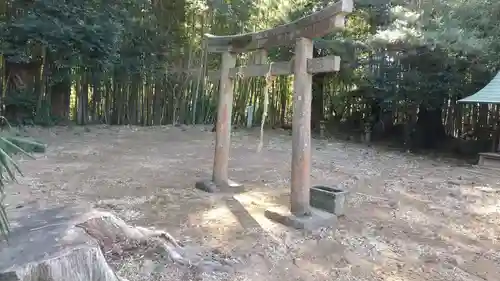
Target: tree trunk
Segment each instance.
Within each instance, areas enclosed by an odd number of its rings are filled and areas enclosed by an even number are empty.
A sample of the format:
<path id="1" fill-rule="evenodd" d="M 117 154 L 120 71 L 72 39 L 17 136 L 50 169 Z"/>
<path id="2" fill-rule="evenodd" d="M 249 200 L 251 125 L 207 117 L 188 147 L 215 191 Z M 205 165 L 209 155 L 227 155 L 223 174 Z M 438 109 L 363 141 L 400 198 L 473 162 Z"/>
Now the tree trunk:
<path id="1" fill-rule="evenodd" d="M 162 85 L 164 82 L 164 77 L 162 76 L 156 78 L 154 89 L 154 95 L 153 108 L 154 106 L 153 115 L 153 124 L 157 126 L 162 124 L 161 123 L 163 110 L 164 97 L 164 93 L 162 90 Z"/>
<path id="2" fill-rule="evenodd" d="M 77 107 L 77 124 L 82 125 L 86 125 L 88 122 L 88 93 L 89 95 L 88 74 L 86 70 L 87 69 L 82 69 L 80 86 L 81 85 L 80 89 L 77 94 L 78 98 Z"/>
<path id="3" fill-rule="evenodd" d="M 323 95 L 324 85 L 326 73 L 314 74 L 312 80 L 312 87 L 311 120 L 311 131 L 315 133 L 319 133 L 320 128 L 320 124 L 323 119 L 324 115 L 324 106 L 323 102 L 324 98 Z M 317 48 L 314 48 L 313 57 L 320 57 L 321 53 Z"/>
<path id="4" fill-rule="evenodd" d="M 287 91 L 287 84 L 288 78 L 286 77 L 280 77 L 279 91 L 280 95 L 281 110 L 280 115 L 280 124 L 282 127 L 285 126 L 286 120 L 287 97 L 288 92 Z"/>
<path id="5" fill-rule="evenodd" d="M 417 146 L 428 149 L 432 148 L 436 148 L 441 141 L 446 138 L 446 133 L 445 128 L 442 121 L 442 108 L 428 109 L 423 106 L 420 106 L 418 114 L 418 118 L 414 137 L 417 142 Z"/>
<path id="6" fill-rule="evenodd" d="M 52 85 L 50 90 L 51 96 L 51 112 L 52 116 L 58 119 L 63 120 L 68 120 L 69 116 L 70 105 L 71 79 L 69 73 L 69 69 L 59 69 L 63 74 L 63 79 L 59 82 Z"/>

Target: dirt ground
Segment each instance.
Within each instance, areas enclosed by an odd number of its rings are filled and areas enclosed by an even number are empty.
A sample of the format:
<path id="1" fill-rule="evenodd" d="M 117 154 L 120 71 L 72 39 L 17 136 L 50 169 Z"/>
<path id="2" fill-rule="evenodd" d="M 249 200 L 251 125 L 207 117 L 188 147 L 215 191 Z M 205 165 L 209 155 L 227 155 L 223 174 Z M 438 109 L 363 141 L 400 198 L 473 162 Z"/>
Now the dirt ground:
<path id="1" fill-rule="evenodd" d="M 194 188 L 195 181 L 210 178 L 213 158 L 214 136 L 206 127 L 92 127 L 61 127 L 49 129 L 29 129 L 29 134 L 49 144 L 47 153 L 38 155 L 36 160 L 20 160 L 25 176 L 20 182 L 7 188 L 8 209 L 35 201 L 43 208 L 65 204 L 90 203 L 99 208 L 110 210 L 130 223 L 166 230 L 185 244 L 194 244 L 215 249 L 237 259 L 240 265 L 235 272 L 219 276 L 218 280 L 388 280 L 448 280 L 452 281 L 497 280 L 500 275 L 500 174 L 494 175 L 478 168 L 444 159 L 435 159 L 333 140 L 313 140 L 313 184 L 341 185 L 350 191 L 347 216 L 339 218 L 336 228 L 309 233 L 292 230 L 267 220 L 264 216 L 265 208 L 288 203 L 291 150 L 291 138 L 286 132 L 274 131 L 266 132 L 263 152 L 257 153 L 258 131 L 234 131 L 230 165 L 230 177 L 246 185 L 246 192 L 239 194 L 208 194 Z M 125 260 L 118 273 L 132 280 L 151 280 L 151 262 Z"/>

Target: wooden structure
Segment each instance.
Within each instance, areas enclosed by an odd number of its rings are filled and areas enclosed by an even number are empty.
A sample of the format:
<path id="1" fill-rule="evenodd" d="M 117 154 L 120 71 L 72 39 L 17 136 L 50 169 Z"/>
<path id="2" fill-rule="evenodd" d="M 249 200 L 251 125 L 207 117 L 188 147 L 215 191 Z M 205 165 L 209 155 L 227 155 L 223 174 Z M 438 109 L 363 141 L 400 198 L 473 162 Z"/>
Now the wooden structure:
<path id="1" fill-rule="evenodd" d="M 458 101 L 459 103 L 480 104 L 484 105 L 493 104 L 500 105 L 500 71 L 486 86 L 474 94 Z M 500 168 L 500 155 L 499 151 L 500 145 L 500 127 L 499 120 L 495 120 L 497 122 L 493 139 L 492 151 L 490 152 L 479 153 L 479 158 L 478 165 L 488 167 L 496 168 Z"/>
<path id="2" fill-rule="evenodd" d="M 311 130 L 310 126 L 312 91 L 312 74 L 339 71 L 340 65 L 340 58 L 335 56 L 313 58 L 313 39 L 343 29 L 345 24 L 345 16 L 353 11 L 353 0 L 341 0 L 319 11 L 290 23 L 268 30 L 253 33 L 225 36 L 206 35 L 208 52 L 222 53 L 222 64 L 220 70 L 208 74 L 212 80 L 218 79 L 220 84 L 216 128 L 216 144 L 212 183 L 197 183 L 197 187 L 209 191 L 222 187 L 237 186 L 228 179 L 228 163 L 230 146 L 231 126 L 231 118 L 233 102 L 233 78 L 238 77 L 248 77 L 286 75 L 294 74 L 292 133 L 292 146 L 291 197 L 290 208 L 293 215 L 298 217 L 310 214 L 309 198 L 311 183 L 310 179 L 311 167 Z M 267 49 L 274 47 L 291 45 L 295 43 L 295 57 L 290 61 L 265 64 Z M 237 53 L 256 51 L 260 56 L 259 64 L 235 67 Z"/>

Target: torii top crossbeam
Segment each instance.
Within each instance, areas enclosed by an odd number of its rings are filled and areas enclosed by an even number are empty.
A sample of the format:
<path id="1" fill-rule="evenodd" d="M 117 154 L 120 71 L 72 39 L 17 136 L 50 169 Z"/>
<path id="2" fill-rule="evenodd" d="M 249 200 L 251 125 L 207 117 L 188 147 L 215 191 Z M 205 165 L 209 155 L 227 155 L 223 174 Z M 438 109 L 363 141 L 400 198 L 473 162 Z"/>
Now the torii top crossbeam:
<path id="1" fill-rule="evenodd" d="M 295 40 L 302 37 L 311 39 L 324 36 L 336 30 L 344 28 L 345 16 L 353 11 L 353 0 L 341 0 L 319 11 L 289 23 L 281 25 L 271 29 L 257 32 L 243 34 L 224 36 L 218 36 L 209 34 L 205 34 L 209 53 L 210 52 L 220 53 L 228 51 L 232 53 L 239 53 L 280 46 L 286 46 L 295 44 Z"/>

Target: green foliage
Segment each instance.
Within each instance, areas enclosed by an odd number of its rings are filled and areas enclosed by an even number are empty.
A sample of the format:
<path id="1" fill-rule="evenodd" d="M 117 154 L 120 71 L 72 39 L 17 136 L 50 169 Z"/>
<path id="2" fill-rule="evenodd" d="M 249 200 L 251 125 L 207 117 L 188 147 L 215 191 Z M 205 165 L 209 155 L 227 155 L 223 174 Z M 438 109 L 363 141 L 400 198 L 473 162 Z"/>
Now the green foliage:
<path id="1" fill-rule="evenodd" d="M 38 106 L 38 99 L 34 93 L 26 89 L 20 89 L 13 92 L 7 92 L 7 95 L 1 100 L 6 109 L 4 118 L 6 118 L 11 125 L 33 125 L 50 126 L 57 122 L 55 117 L 51 116 L 50 105 L 46 100 L 42 100 Z"/>
<path id="2" fill-rule="evenodd" d="M 371 87 L 373 91 L 362 91 L 369 97 L 374 96 L 389 101 L 388 105 L 394 104 L 403 107 L 407 104 L 423 104 L 430 108 L 440 108 L 448 98 L 461 97 L 471 94 L 489 81 L 500 65 L 497 58 L 500 51 L 500 25 L 492 14 L 500 11 L 500 2 L 488 0 L 415 1 L 385 0 L 375 1 L 357 0 L 356 11 L 349 17 L 346 30 L 343 34 L 329 36 L 315 46 L 321 46 L 328 52 L 341 55 L 343 68 L 339 76 L 345 84 L 351 84 L 353 88 Z M 309 10 L 298 14 L 310 13 L 314 6 L 322 5 L 323 1 L 313 0 L 304 8 Z M 357 95 L 361 92 L 352 92 Z"/>
<path id="3" fill-rule="evenodd" d="M 89 99 L 81 102 L 94 105 L 94 90 L 99 91 L 99 117 L 113 123 L 119 123 L 132 118 L 149 125 L 151 118 L 138 115 L 161 111 L 160 120 L 174 120 L 173 112 L 183 114 L 192 109 L 194 104 L 205 107 L 212 98 L 203 86 L 184 89 L 184 85 L 194 85 L 186 76 L 168 73 L 169 68 L 197 68 L 207 60 L 206 64 L 211 71 L 219 66 L 218 56 L 203 57 L 202 33 L 208 32 L 220 35 L 255 31 L 270 28 L 311 13 L 336 1 L 332 0 L 258 0 L 179 0 L 137 1 L 71 0 L 62 2 L 54 0 L 8 1 L 0 23 L 0 51 L 9 62 L 44 61 L 41 79 L 43 86 L 36 90 L 36 112 L 33 123 L 52 125 L 49 102 L 53 88 L 66 83 L 67 88 L 80 93 L 82 83 L 88 86 Z M 500 51 L 500 26 L 495 16 L 500 12 L 500 2 L 491 0 L 450 0 L 446 1 L 430 0 L 355 0 L 355 13 L 348 16 L 346 31 L 315 39 L 318 53 L 322 55 L 336 54 L 342 57 L 340 73 L 335 74 L 333 90 L 344 101 L 363 92 L 366 98 L 376 97 L 385 101 L 387 106 L 404 108 L 411 104 L 423 104 L 429 107 L 439 107 L 448 99 L 455 99 L 471 93 L 486 83 L 499 66 L 497 58 Z M 293 48 L 284 47 L 269 51 L 270 60 L 289 60 L 293 54 Z M 184 97 L 197 92 L 198 101 Z M 151 98 L 160 106 L 151 105 Z M 90 75 L 92 83 L 84 79 Z M 248 56 L 240 58 L 244 63 Z M 164 83 L 167 75 L 170 83 Z"/>
<path id="4" fill-rule="evenodd" d="M 35 94 L 32 91 L 20 89 L 18 91 L 17 89 L 13 92 L 9 92 L 2 100 L 2 101 L 6 108 L 11 107 L 16 107 L 21 111 L 27 113 L 30 117 L 34 116 L 36 109 L 37 102 Z M 9 120 L 10 123 L 14 120 Z"/>
<path id="5" fill-rule="evenodd" d="M 16 154 L 22 154 L 28 157 L 33 158 L 30 153 L 33 152 L 45 152 L 45 145 L 31 139 L 14 136 L 10 131 L 4 131 L 0 133 L 0 234 L 6 238 L 9 230 L 9 226 L 6 211 L 3 202 L 5 197 L 4 190 L 5 184 L 12 181 L 16 181 L 16 174 L 23 175 L 17 163 L 12 157 Z"/>
<path id="6" fill-rule="evenodd" d="M 338 104 L 352 103 L 351 98 L 357 98 L 361 94 L 364 99 L 377 98 L 384 101 L 383 105 L 392 108 L 404 109 L 411 105 L 423 105 L 430 109 L 442 108 L 450 99 L 454 100 L 471 94 L 486 84 L 500 67 L 498 57 L 500 50 L 500 25 L 495 15 L 500 13 L 500 2 L 491 0 L 451 0 L 447 1 L 431 0 L 408 1 L 404 0 L 355 0 L 355 12 L 348 17 L 347 25 L 344 32 L 315 39 L 315 45 L 321 55 L 336 54 L 342 57 L 341 72 L 335 75 L 334 81 L 336 97 L 331 100 Z M 336 1 L 313 0 L 297 1 L 256 1 L 235 0 L 231 1 L 211 1 L 212 7 L 218 14 L 217 22 L 224 22 L 224 32 L 219 28 L 217 34 L 229 34 L 268 28 L 300 17 L 313 12 Z M 293 48 L 281 48 L 269 51 L 269 57 L 273 60 L 287 60 L 291 58 Z M 237 13 L 242 10 L 249 11 L 250 15 Z"/>
<path id="7" fill-rule="evenodd" d="M 16 7 L 24 11 L 2 25 L 3 47 L 1 51 L 11 61 L 27 61 L 35 55 L 41 55 L 33 53 L 33 47 L 42 46 L 47 52 L 57 54 L 57 64 L 61 66 L 71 66 L 81 64 L 98 64 L 105 65 L 116 59 L 118 55 L 118 44 L 123 27 L 120 21 L 126 17 L 110 7 L 110 5 L 97 4 L 92 1 L 81 1 L 77 0 L 67 1 L 62 6 L 60 1 L 52 0 L 38 0 L 26 6 L 24 2 L 17 1 L 16 3 L 24 6 Z"/>
<path id="8" fill-rule="evenodd" d="M 147 1 L 122 1 L 114 3 L 107 1 L 90 1 L 74 0 L 66 1 L 62 4 L 56 0 L 39 0 L 27 5 L 21 1 L 17 1 L 12 9 L 20 8 L 23 12 L 0 24 L 1 38 L 0 52 L 11 62 L 27 62 L 41 58 L 46 53 L 54 65 L 54 70 L 82 66 L 97 70 L 110 70 L 114 67 L 118 67 L 122 71 L 133 73 L 142 72 L 145 66 L 161 65 L 160 57 L 179 40 L 172 40 L 168 33 L 158 33 L 156 29 L 164 19 L 156 17 L 154 7 Z M 174 27 L 168 25 L 166 29 Z"/>

